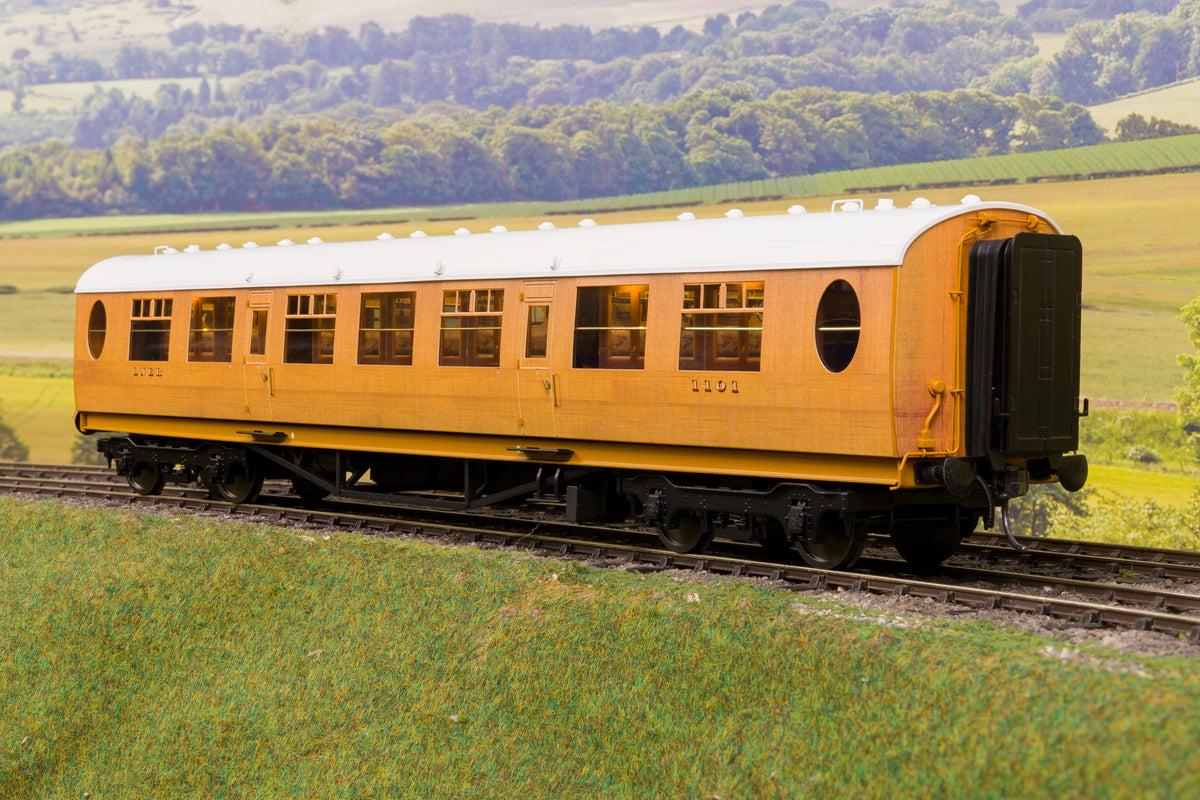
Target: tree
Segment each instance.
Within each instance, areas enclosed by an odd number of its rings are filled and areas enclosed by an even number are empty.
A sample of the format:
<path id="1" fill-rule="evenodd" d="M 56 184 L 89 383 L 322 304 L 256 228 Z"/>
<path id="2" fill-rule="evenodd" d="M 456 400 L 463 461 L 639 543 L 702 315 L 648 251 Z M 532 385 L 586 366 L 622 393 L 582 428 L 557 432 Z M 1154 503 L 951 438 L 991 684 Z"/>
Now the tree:
<path id="1" fill-rule="evenodd" d="M 1116 131 L 1118 141 L 1130 141 L 1200 133 L 1200 127 L 1151 117 L 1149 121 L 1137 113 L 1132 113 L 1117 122 Z"/>
<path id="2" fill-rule="evenodd" d="M 709 185 L 758 179 L 766 176 L 761 160 L 748 141 L 719 133 L 708 138 L 689 151 L 687 159 L 702 185 Z"/>
<path id="3" fill-rule="evenodd" d="M 1185 68 L 1187 52 L 1179 33 L 1174 28 L 1160 27 L 1152 30 L 1140 41 L 1137 54 L 1133 61 L 1133 70 L 1143 88 L 1148 88 L 1165 85 L 1180 79 Z"/>
<path id="4" fill-rule="evenodd" d="M 1184 385 L 1177 390 L 1175 397 L 1179 405 L 1180 421 L 1192 442 L 1198 459 L 1200 459 L 1200 296 L 1181 308 L 1180 318 L 1188 328 L 1193 351 L 1178 355 L 1178 362 L 1184 370 Z"/>
<path id="5" fill-rule="evenodd" d="M 106 457 L 96 449 L 96 439 L 91 435 L 78 434 L 75 438 L 71 450 L 71 464 L 104 465 L 107 461 Z"/>
<path id="6" fill-rule="evenodd" d="M 572 174 L 569 141 L 560 132 L 505 126 L 495 130 L 489 139 L 488 144 L 497 162 L 506 168 L 510 196 L 522 199 L 563 199 L 573 196 L 575 187 L 569 182 Z"/>
<path id="7" fill-rule="evenodd" d="M 0 417 L 0 460 L 13 461 L 27 461 L 29 453 L 28 447 L 18 438 L 13 430 L 3 422 Z"/>

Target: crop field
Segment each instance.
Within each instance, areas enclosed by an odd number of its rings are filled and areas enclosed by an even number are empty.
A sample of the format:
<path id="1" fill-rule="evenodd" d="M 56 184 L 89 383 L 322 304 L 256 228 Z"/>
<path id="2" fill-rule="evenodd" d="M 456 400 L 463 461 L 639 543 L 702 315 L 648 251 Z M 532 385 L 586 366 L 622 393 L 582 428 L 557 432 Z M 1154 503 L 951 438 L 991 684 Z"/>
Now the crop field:
<path id="1" fill-rule="evenodd" d="M 0 499 L 0 563 L 11 565 L 0 601 L 0 630 L 16 632 L 0 650 L 0 796 L 16 798 L 345 797 L 700 798 L 1193 797 L 1200 789 L 1194 758 L 1200 718 L 1189 712 L 1200 689 L 1200 661 L 1186 656 L 1136 660 L 976 624 L 872 612 L 738 582 L 607 571 L 515 554 L 342 534 L 328 535 Z"/>

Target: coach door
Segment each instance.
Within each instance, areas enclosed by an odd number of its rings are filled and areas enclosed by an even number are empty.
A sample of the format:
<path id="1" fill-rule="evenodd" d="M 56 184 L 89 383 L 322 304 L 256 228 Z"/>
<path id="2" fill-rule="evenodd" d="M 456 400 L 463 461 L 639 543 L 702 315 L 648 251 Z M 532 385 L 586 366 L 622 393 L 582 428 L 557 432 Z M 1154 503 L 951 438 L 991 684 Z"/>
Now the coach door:
<path id="1" fill-rule="evenodd" d="M 519 366 L 518 372 L 519 426 L 524 436 L 557 437 L 556 410 L 559 404 L 559 379 L 551 367 L 551 356 L 556 343 L 552 341 L 552 324 L 554 309 L 555 282 L 526 282 L 522 295 L 521 336 L 518 344 Z"/>
<path id="2" fill-rule="evenodd" d="M 268 327 L 272 292 L 251 292 L 248 303 L 249 321 L 248 334 L 245 345 L 245 385 L 247 418 L 253 420 L 268 420 L 273 418 L 273 400 L 275 393 L 275 371 L 270 362 Z"/>

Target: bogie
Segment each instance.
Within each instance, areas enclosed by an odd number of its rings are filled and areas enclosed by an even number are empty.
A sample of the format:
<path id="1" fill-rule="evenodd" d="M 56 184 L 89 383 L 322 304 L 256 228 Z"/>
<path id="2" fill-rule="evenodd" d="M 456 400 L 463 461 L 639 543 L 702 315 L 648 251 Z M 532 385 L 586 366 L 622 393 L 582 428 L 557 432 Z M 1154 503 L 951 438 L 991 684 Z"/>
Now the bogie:
<path id="1" fill-rule="evenodd" d="M 834 511 L 825 511 L 818 516 L 808 536 L 800 538 L 797 542 L 797 548 L 805 562 L 811 566 L 823 569 L 848 569 L 856 563 L 864 548 L 867 535 L 866 524 L 854 518 L 849 519 Z"/>
<path id="2" fill-rule="evenodd" d="M 922 512 L 918 510 L 895 515 L 891 523 L 890 538 L 899 553 L 913 568 L 923 571 L 935 568 L 955 553 L 963 538 L 972 532 L 980 520 L 977 514 L 963 512 L 952 506 Z"/>
<path id="3" fill-rule="evenodd" d="M 157 463 L 143 461 L 136 463 L 131 467 L 126 475 L 127 480 L 131 487 L 137 494 L 145 496 L 155 495 L 161 492 L 165 482 L 164 476 Z"/>

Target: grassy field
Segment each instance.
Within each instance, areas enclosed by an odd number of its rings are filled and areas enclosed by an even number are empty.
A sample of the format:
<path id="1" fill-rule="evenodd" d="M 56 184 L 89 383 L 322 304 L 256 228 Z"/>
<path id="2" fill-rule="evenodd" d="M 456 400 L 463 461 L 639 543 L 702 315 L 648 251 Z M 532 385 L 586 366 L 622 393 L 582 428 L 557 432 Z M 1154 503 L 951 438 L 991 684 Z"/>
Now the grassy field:
<path id="1" fill-rule="evenodd" d="M 1012 200 L 1042 208 L 1084 242 L 1085 266 L 1082 392 L 1093 399 L 1169 402 L 1182 377 L 1175 356 L 1191 347 L 1186 330 L 1177 318 L 1178 309 L 1200 293 L 1200 240 L 1187 233 L 1200 228 L 1200 205 L 1194 202 L 1196 178 L 1192 173 L 1089 181 L 1029 184 L 972 189 L 986 199 Z M 437 210 L 422 210 L 423 220 L 363 223 L 364 216 L 348 218 L 353 224 L 301 228 L 289 214 L 276 219 L 283 227 L 207 231 L 59 237 L 0 238 L 0 286 L 16 286 L 16 294 L 0 294 L 0 362 L 32 357 L 70 359 L 74 297 L 67 291 L 90 264 L 112 255 L 152 252 L 157 245 L 214 247 L 223 241 L 238 245 L 251 239 L 265 245 L 286 238 L 301 242 L 316 234 L 329 241 L 370 238 L 385 230 L 402 237 L 418 227 L 438 236 L 463 225 L 481 231 L 501 223 L 513 229 L 530 228 L 545 217 L 524 217 L 528 204 L 487 208 L 493 214 L 468 221 L 456 212 L 453 219 L 434 219 Z M 46 420 L 63 419 L 62 408 L 29 409 L 24 398 L 70 397 L 70 389 L 38 389 L 10 382 L 0 382 L 0 405 L 6 414 Z M 35 460 L 59 460 L 73 438 L 68 426 L 59 438 L 32 431 L 27 434 Z M 684 208 L 651 209 L 590 215 L 602 222 L 671 218 Z M 919 192 L 936 203 L 954 203 L 971 188 L 948 188 Z M 779 212 L 794 200 L 738 203 L 747 213 Z M 814 211 L 828 208 L 834 196 L 796 198 Z M 725 209 L 695 207 L 697 214 L 714 216 Z M 917 192 L 888 193 L 906 204 Z M 180 218 L 160 219 L 160 225 L 179 226 Z M 869 206 L 881 194 L 864 194 Z M 570 224 L 576 217 L 567 215 L 558 224 Z M 43 432 L 54 426 L 44 421 Z"/>
<path id="2" fill-rule="evenodd" d="M 85 97 L 91 94 L 96 87 L 105 90 L 118 89 L 127 97 L 142 97 L 150 100 L 164 83 L 174 83 L 185 89 L 197 91 L 202 79 L 198 78 L 176 78 L 168 80 L 154 78 L 33 85 L 27 88 L 23 101 L 23 107 L 26 112 L 70 112 L 78 108 Z M 0 109 L 10 110 L 14 94 L 10 89 L 0 90 Z M 222 85 L 228 90 L 236 83 L 235 79 L 222 79 Z"/>
<path id="3" fill-rule="evenodd" d="M 743 798 L 1050 797 L 1129 798 L 1194 796 L 1200 785 L 1193 761 L 1200 719 L 1190 712 L 1200 688 L 1200 661 L 1176 657 L 1137 662 L 972 623 L 900 619 L 734 582 L 703 582 L 605 571 L 518 555 L 342 535 L 310 534 L 0 499 L 0 563 L 11 565 L 0 600 L 0 796 L 16 798 L 467 797 Z"/>
<path id="4" fill-rule="evenodd" d="M 357 0 L 351 3 L 330 3 L 323 0 L 285 0 L 281 2 L 246 2 L 242 0 L 190 0 L 186 3 L 168 4 L 138 0 L 79 0 L 64 2 L 51 0 L 18 13 L 6 12 L 0 22 L 0 52 L 7 55 L 20 46 L 30 50 L 33 58 L 44 60 L 53 52 L 77 52 L 109 60 L 124 42 L 167 48 L 167 32 L 189 22 L 238 24 L 277 33 L 296 33 L 332 25 L 346 27 L 357 35 L 361 24 L 372 20 L 389 30 L 402 30 L 412 17 L 463 13 L 483 22 L 554 25 L 585 25 L 594 28 L 656 26 L 666 31 L 678 23 L 691 30 L 701 30 L 705 17 L 723 12 L 735 16 L 739 11 L 757 7 L 738 0 L 656 0 L 652 2 L 613 0 L 580 3 L 573 0 L 524 0 L 500 4 L 486 0 L 449 0 L 433 8 L 421 0 Z M 831 0 L 834 7 L 861 7 L 873 4 L 872 0 Z M 1003 4 L 1011 14 L 1016 2 L 1006 0 Z"/>
<path id="5" fill-rule="evenodd" d="M 1200 126 L 1200 78 L 1194 78 L 1169 86 L 1128 95 L 1110 102 L 1089 107 L 1089 111 L 1098 125 L 1113 134 L 1117 122 L 1132 113 L 1139 114 L 1148 120 L 1153 117 L 1175 122 Z"/>

